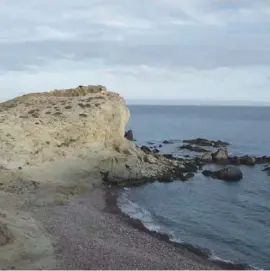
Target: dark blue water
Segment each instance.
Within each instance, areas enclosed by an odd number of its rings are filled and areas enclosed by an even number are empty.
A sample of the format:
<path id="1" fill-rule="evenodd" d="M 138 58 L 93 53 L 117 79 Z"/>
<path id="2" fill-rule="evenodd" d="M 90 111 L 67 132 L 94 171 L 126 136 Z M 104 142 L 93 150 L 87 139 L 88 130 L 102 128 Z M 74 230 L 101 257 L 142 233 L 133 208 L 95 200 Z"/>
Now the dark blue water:
<path id="1" fill-rule="evenodd" d="M 135 218 L 141 219 L 145 226 L 153 230 L 169 234 L 173 240 L 190 243 L 211 250 L 212 256 L 226 260 L 251 264 L 257 267 L 266 269 L 270 269 L 270 177 L 263 171 L 263 164 L 252 167 L 243 166 L 244 179 L 236 183 L 228 183 L 218 180 L 208 179 L 198 172 L 192 180 L 187 182 L 159 183 L 148 184 L 137 188 L 126 189 L 119 199 L 119 204 L 124 212 Z M 130 106 L 131 118 L 128 126 L 133 129 L 134 135 L 140 144 L 150 141 L 157 143 L 166 139 L 173 139 L 178 140 L 174 145 L 164 146 L 163 152 L 170 152 L 179 155 L 183 154 L 177 148 L 183 139 L 187 139 L 201 137 L 224 140 L 230 142 L 229 151 L 232 154 L 270 155 L 270 108 L 242 107 L 155 106 Z"/>

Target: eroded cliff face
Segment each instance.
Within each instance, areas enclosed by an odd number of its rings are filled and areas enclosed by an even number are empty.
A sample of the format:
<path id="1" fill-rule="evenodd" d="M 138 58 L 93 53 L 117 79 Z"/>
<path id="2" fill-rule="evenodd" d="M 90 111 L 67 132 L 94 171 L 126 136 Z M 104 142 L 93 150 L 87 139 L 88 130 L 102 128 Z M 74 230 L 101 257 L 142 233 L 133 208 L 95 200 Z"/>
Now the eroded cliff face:
<path id="1" fill-rule="evenodd" d="M 107 149 L 116 150 L 129 149 L 131 143 L 124 138 L 125 127 L 129 119 L 130 114 L 123 98 L 115 93 L 107 91 L 105 87 L 101 86 L 82 86 L 72 89 L 51 91 L 51 92 L 28 94 L 0 104 L 0 165 L 10 168 L 14 168 L 49 161 L 53 161 L 59 158 L 82 153 L 103 147 Z"/>

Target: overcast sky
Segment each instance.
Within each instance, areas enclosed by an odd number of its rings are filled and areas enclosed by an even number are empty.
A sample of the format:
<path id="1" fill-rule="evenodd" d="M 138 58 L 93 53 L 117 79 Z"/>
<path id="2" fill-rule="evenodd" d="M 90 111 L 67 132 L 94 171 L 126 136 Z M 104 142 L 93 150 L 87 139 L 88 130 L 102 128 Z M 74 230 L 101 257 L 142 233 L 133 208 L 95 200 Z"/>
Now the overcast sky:
<path id="1" fill-rule="evenodd" d="M 138 99 L 203 100 L 207 101 L 216 100 L 234 100 L 254 102 L 270 102 L 270 0 L 26 0 L 0 0 L 0 100 L 6 99 L 28 92 L 42 91 L 59 88 L 74 87 L 78 85 L 101 84 L 129 99 Z"/>

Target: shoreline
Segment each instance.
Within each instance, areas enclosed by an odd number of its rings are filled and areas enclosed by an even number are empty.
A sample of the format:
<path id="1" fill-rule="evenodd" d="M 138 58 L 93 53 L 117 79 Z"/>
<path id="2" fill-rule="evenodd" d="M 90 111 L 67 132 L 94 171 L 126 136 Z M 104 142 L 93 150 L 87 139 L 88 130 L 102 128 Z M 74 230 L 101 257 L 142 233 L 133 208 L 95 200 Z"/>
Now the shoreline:
<path id="1" fill-rule="evenodd" d="M 164 242 L 163 238 L 158 238 L 141 227 L 132 220 L 122 214 L 114 203 L 116 198 L 114 192 L 117 190 L 101 186 L 76 198 L 65 205 L 53 206 L 32 209 L 32 213 L 37 220 L 41 223 L 45 231 L 50 234 L 52 240 L 54 240 L 55 255 L 57 259 L 57 264 L 56 269 L 82 269 L 114 269 L 123 270 L 146 269 L 150 270 L 163 269 L 176 270 L 174 269 L 197 270 L 201 269 L 208 270 L 219 270 L 219 266 L 187 250 L 175 246 L 169 242 Z"/>
<path id="2" fill-rule="evenodd" d="M 180 250 L 184 250 L 197 256 L 208 262 L 213 264 L 217 266 L 218 268 L 226 270 L 253 270 L 256 269 L 247 264 L 243 263 L 236 263 L 228 261 L 223 260 L 211 259 L 211 254 L 209 250 L 204 248 L 187 243 L 181 243 L 171 240 L 169 235 L 165 233 L 161 233 L 148 229 L 139 219 L 131 218 L 128 214 L 124 213 L 118 205 L 117 201 L 119 194 L 122 190 L 122 188 L 106 188 L 106 204 L 109 211 L 117 214 L 123 217 L 126 223 L 132 227 L 148 234 L 162 241 L 174 246 Z"/>

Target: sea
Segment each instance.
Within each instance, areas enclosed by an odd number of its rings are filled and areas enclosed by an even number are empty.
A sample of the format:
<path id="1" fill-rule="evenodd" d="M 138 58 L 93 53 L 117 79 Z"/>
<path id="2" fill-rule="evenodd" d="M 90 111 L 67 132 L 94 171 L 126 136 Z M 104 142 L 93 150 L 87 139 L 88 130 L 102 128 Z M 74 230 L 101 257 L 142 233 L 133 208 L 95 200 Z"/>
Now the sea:
<path id="1" fill-rule="evenodd" d="M 150 230 L 168 235 L 172 241 L 190 244 L 209 251 L 209 258 L 238 263 L 245 263 L 259 269 L 270 269 L 270 177 L 262 170 L 265 165 L 257 165 L 253 167 L 241 166 L 244 177 L 242 181 L 230 183 L 205 177 L 199 172 L 187 182 L 177 181 L 166 183 L 155 182 L 134 188 L 124 188 L 118 199 L 118 204 L 122 211 L 131 217 L 139 220 Z M 270 107 L 218 106 L 158 106 L 134 105 L 129 107 L 131 114 L 127 129 L 132 129 L 137 145 L 146 145 L 152 143 L 159 145 L 165 140 L 173 140 L 173 144 L 164 145 L 160 149 L 161 153 L 168 153 L 178 156 L 197 155 L 186 150 L 181 150 L 177 147 L 182 145 L 184 139 L 203 138 L 230 142 L 228 149 L 230 155 L 243 155 L 270 156 Z"/>

